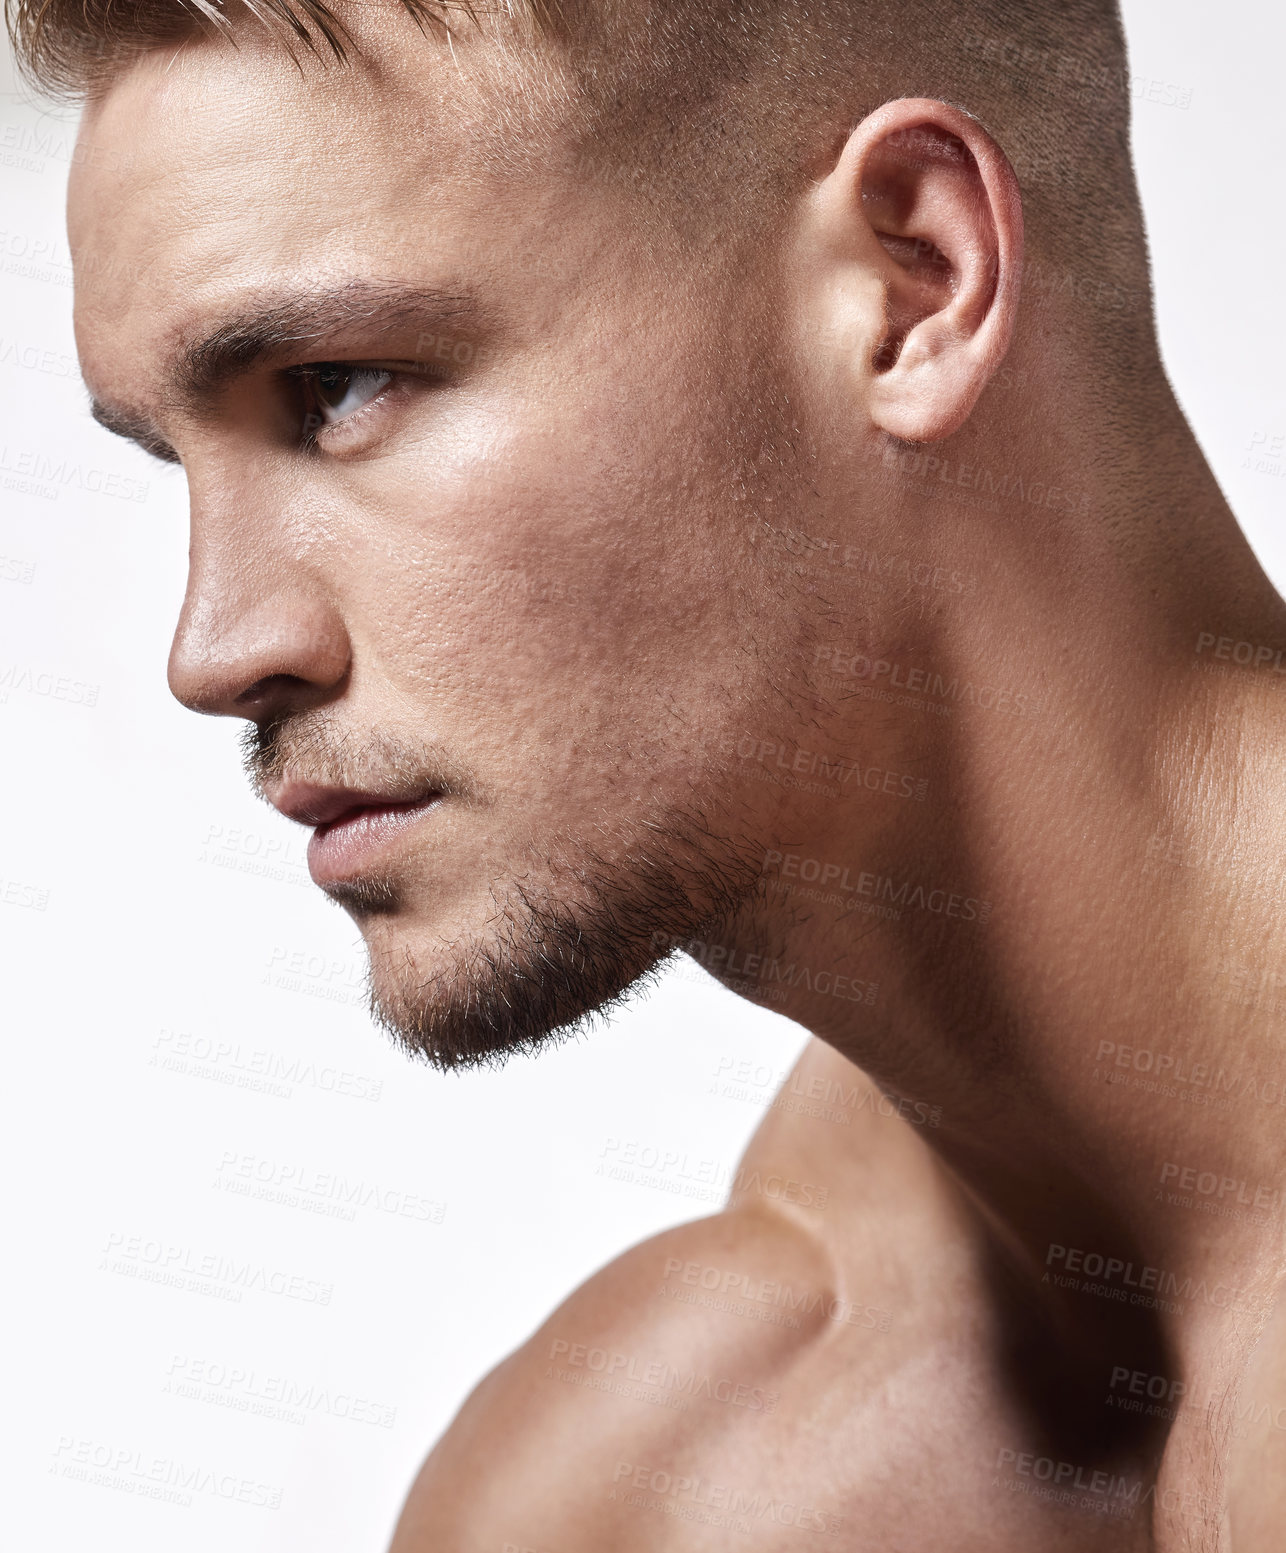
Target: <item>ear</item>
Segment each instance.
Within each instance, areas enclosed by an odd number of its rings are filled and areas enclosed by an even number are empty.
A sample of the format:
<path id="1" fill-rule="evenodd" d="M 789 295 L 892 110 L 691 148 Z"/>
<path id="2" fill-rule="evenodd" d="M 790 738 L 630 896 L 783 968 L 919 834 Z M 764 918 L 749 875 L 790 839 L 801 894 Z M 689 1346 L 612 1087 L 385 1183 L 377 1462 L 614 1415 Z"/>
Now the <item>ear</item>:
<path id="1" fill-rule="evenodd" d="M 812 188 L 809 226 L 816 256 L 823 262 L 824 281 L 816 296 L 827 316 L 819 321 L 826 337 L 848 343 L 842 366 L 850 387 L 861 394 L 873 424 L 891 436 L 910 441 L 933 441 L 958 430 L 1006 353 L 1014 325 L 1022 260 L 1022 213 L 1017 179 L 1006 157 L 979 122 L 961 110 L 930 99 L 902 99 L 883 105 L 852 131 L 832 169 Z"/>

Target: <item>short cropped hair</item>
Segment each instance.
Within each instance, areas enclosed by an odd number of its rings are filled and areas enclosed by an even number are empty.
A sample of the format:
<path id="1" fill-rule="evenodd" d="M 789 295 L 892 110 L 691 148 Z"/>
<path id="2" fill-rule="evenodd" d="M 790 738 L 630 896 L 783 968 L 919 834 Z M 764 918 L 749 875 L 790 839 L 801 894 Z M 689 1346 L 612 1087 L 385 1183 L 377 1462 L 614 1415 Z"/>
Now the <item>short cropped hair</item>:
<path id="1" fill-rule="evenodd" d="M 339 15 L 323 0 L 238 0 L 234 8 L 220 0 L 5 0 L 6 23 L 19 66 L 34 85 L 50 96 L 74 99 L 94 96 L 135 55 L 176 42 L 200 30 L 232 35 L 239 26 L 256 25 L 312 52 L 326 51 L 339 63 L 348 57 L 351 41 Z M 472 0 L 397 0 L 421 28 L 445 28 L 453 11 L 476 21 L 478 14 Z M 555 34 L 558 20 L 549 7 L 558 0 L 519 0 L 538 27 Z"/>
<path id="2" fill-rule="evenodd" d="M 1119 365 L 1139 348 L 1154 350 L 1147 256 L 1129 149 L 1130 79 L 1116 0 L 375 0 L 408 13 L 423 33 L 494 27 L 555 58 L 571 84 L 584 168 L 618 179 L 643 200 L 711 211 L 767 234 L 789 200 L 817 176 L 866 113 L 893 97 L 929 97 L 952 103 L 981 119 L 1011 159 L 1023 190 L 1031 278 L 1037 289 L 1061 289 L 1068 313 Z M 348 0 L 316 0 L 5 0 L 6 17 L 20 69 L 50 95 L 92 100 L 138 54 L 200 34 L 259 28 L 342 68 L 355 47 L 341 19 Z M 533 71 L 530 98 L 533 113 L 550 97 Z"/>

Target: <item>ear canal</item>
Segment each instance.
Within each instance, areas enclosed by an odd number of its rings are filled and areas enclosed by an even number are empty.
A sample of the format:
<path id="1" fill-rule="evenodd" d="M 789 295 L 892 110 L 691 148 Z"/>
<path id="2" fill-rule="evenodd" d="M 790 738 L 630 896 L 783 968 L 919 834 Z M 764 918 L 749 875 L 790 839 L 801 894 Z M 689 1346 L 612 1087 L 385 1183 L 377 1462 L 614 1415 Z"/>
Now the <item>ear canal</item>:
<path id="1" fill-rule="evenodd" d="M 898 363 L 910 326 L 908 325 L 897 329 L 892 329 L 874 351 L 871 364 L 874 372 L 881 373 L 888 371 Z"/>

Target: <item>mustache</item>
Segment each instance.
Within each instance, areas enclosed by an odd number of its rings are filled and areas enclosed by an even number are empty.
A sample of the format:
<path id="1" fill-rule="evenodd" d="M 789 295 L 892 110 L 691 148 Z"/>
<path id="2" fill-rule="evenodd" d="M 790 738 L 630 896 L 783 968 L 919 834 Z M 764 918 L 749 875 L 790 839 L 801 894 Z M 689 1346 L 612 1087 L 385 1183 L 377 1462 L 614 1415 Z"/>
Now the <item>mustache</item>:
<path id="1" fill-rule="evenodd" d="M 431 791 L 447 796 L 479 797 L 475 784 L 441 745 L 389 730 L 359 731 L 345 726 L 332 714 L 322 710 L 278 713 L 260 723 L 247 725 L 240 737 L 242 762 L 254 791 L 266 800 L 268 788 L 289 778 L 326 786 L 417 797 Z"/>

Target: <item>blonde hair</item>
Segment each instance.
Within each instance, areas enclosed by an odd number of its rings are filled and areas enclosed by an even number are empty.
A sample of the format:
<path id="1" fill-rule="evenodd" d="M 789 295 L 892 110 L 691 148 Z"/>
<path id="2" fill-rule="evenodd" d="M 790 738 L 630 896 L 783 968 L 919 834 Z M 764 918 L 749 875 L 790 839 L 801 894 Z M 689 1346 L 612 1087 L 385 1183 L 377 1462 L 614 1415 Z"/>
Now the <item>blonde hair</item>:
<path id="1" fill-rule="evenodd" d="M 285 45 L 346 62 L 354 43 L 340 16 L 323 0 L 189 0 L 4 0 L 6 26 L 20 70 L 28 81 L 45 95 L 74 100 L 94 97 L 134 57 L 204 30 L 231 37 L 239 25 L 250 23 L 278 36 Z M 489 9 L 482 0 L 395 0 L 421 30 L 447 35 L 455 15 L 477 24 Z M 500 0 L 500 15 L 525 18 L 550 40 L 566 35 L 567 24 L 557 0 Z"/>

